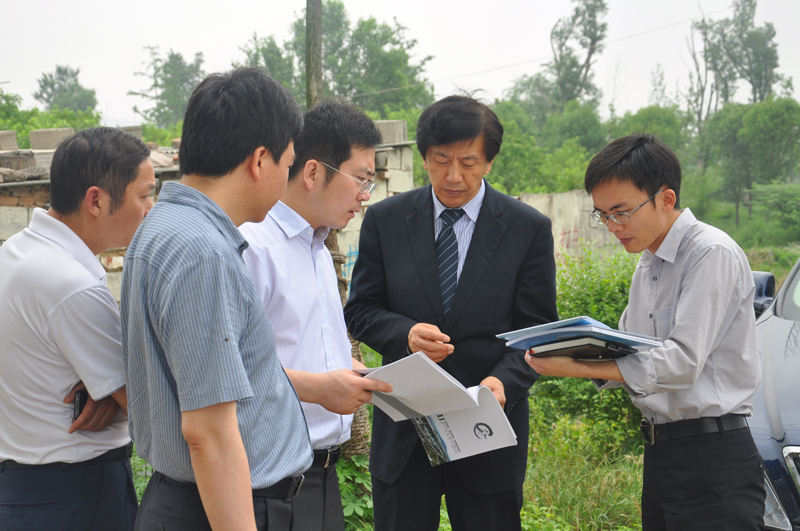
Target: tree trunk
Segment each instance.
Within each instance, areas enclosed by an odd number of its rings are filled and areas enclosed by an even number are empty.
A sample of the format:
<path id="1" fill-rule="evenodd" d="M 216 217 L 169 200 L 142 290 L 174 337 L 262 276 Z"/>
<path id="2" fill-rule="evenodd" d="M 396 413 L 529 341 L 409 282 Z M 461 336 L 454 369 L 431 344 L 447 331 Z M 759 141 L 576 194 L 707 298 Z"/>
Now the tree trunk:
<path id="1" fill-rule="evenodd" d="M 322 61 L 322 0 L 307 0 L 306 15 L 306 77 L 307 83 L 306 104 L 308 110 L 313 107 L 323 98 Z"/>
<path id="2" fill-rule="evenodd" d="M 370 431 L 369 418 L 366 407 L 362 405 L 355 413 L 351 429 L 351 438 L 343 446 L 343 454 L 346 458 L 355 455 L 369 455 L 369 440 L 368 435 Z M 343 266 L 346 262 L 346 254 L 340 251 L 338 247 L 338 230 L 331 230 L 325 241 L 326 247 L 331 251 L 338 280 L 339 293 L 343 306 L 346 301 L 347 280 L 343 277 Z M 364 359 L 359 347 L 360 343 L 350 337 L 352 357 L 363 363 Z"/>

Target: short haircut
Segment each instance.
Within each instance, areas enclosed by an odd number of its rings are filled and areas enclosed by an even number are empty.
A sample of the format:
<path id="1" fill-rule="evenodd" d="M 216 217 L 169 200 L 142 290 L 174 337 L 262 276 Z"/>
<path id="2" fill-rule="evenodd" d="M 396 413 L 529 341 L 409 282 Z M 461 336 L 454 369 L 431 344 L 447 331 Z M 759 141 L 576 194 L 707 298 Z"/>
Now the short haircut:
<path id="1" fill-rule="evenodd" d="M 65 138 L 60 144 L 54 153 L 50 169 L 50 206 L 57 212 L 65 216 L 78 211 L 88 189 L 94 185 L 110 194 L 112 214 L 123 202 L 125 193 L 129 184 L 137 178 L 140 165 L 150 157 L 150 151 L 142 141 L 131 134 L 115 128 L 99 127 L 84 130 Z"/>
<path id="2" fill-rule="evenodd" d="M 493 160 L 500 151 L 503 135 L 503 128 L 497 116 L 491 108 L 471 96 L 453 95 L 444 98 L 432 104 L 423 111 L 419 119 L 416 132 L 416 142 L 420 153 L 425 160 L 428 147 L 446 145 L 463 141 L 476 139 L 482 135 L 484 139 L 484 151 L 487 161 Z"/>
<path id="3" fill-rule="evenodd" d="M 307 161 L 312 160 L 321 161 L 337 169 L 352 156 L 351 148 L 355 147 L 363 149 L 372 148 L 381 143 L 382 137 L 374 122 L 361 110 L 353 105 L 340 100 L 326 100 L 304 113 L 304 125 L 302 131 L 295 140 L 295 162 L 290 171 L 289 177 L 290 181 L 301 172 Z M 335 172 L 326 167 L 326 181 L 332 179 Z"/>
<path id="4" fill-rule="evenodd" d="M 212 74 L 200 83 L 190 97 L 184 119 L 179 156 L 181 173 L 208 177 L 220 177 L 228 174 L 238 167 L 259 147 L 267 148 L 276 164 L 292 140 L 299 134 L 303 123 L 300 107 L 287 89 L 267 75 L 263 68 L 246 67 L 219 74 Z"/>
<path id="5" fill-rule="evenodd" d="M 590 161 L 585 174 L 585 190 L 590 194 L 596 186 L 614 179 L 630 182 L 651 196 L 664 186 L 674 191 L 676 196 L 675 208 L 679 209 L 679 202 L 681 179 L 681 166 L 674 152 L 657 136 L 644 133 L 636 133 L 614 140 L 604 148 Z"/>

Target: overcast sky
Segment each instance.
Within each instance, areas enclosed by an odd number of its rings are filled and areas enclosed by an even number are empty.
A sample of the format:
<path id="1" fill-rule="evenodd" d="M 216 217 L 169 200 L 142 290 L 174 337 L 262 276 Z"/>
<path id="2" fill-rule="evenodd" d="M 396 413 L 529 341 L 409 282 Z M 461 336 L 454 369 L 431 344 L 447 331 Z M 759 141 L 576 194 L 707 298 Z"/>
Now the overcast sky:
<path id="1" fill-rule="evenodd" d="M 4 21 L 0 35 L 0 80 L 3 91 L 22 95 L 24 108 L 40 105 L 32 97 L 42 72 L 52 72 L 58 63 L 80 68 L 80 83 L 96 90 L 99 108 L 107 125 L 129 125 L 141 122 L 132 110 L 133 105 L 147 106 L 140 98 L 126 95 L 128 91 L 146 89 L 148 80 L 133 73 L 142 70 L 149 54 L 143 47 L 157 44 L 163 52 L 173 48 L 190 61 L 196 52 L 203 52 L 206 72 L 228 70 L 232 61 L 244 59 L 239 48 L 256 32 L 261 36 L 274 35 L 280 44 L 288 38 L 290 23 L 302 13 L 305 0 L 264 1 L 240 0 L 149 1 L 87 0 L 0 0 L 0 12 Z M 351 20 L 373 16 L 379 21 L 397 20 L 408 29 L 405 37 L 417 40 L 416 57 L 433 56 L 425 71 L 438 96 L 446 96 L 458 88 L 485 90 L 485 98 L 498 98 L 521 75 L 536 73 L 551 56 L 549 33 L 556 21 L 572 12 L 573 3 L 568 0 L 404 0 L 400 1 L 344 0 Z M 715 19 L 733 16 L 732 0 L 609 0 L 607 46 L 595 65 L 595 82 L 604 93 L 601 110 L 604 116 L 611 101 L 620 113 L 647 105 L 653 71 L 660 62 L 672 96 L 677 83 L 682 91 L 687 87 L 690 60 L 686 43 L 692 20 L 704 14 Z M 800 3 L 796 0 L 759 0 L 755 23 L 772 22 L 776 29 L 781 73 L 792 76 L 800 92 Z M 744 102 L 750 90 L 742 84 L 737 97 Z"/>

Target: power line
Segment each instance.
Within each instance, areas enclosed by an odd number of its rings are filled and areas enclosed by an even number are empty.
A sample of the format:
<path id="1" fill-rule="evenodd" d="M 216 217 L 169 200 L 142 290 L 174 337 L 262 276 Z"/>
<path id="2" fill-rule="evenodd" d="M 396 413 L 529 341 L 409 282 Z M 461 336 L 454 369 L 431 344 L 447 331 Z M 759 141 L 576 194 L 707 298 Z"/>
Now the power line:
<path id="1" fill-rule="evenodd" d="M 430 84 L 434 84 L 451 80 L 483 74 L 516 67 L 532 63 L 536 63 L 551 59 L 551 56 L 547 56 L 493 68 L 449 77 L 430 82 L 423 82 L 397 87 L 352 95 L 348 98 L 356 98 L 393 92 Z M 677 22 L 655 28 L 642 32 L 622 37 L 608 41 L 604 44 L 611 44 L 648 34 L 696 20 L 708 16 L 704 15 L 690 18 Z M 710 15 L 732 9 L 733 5 L 707 13 Z"/>

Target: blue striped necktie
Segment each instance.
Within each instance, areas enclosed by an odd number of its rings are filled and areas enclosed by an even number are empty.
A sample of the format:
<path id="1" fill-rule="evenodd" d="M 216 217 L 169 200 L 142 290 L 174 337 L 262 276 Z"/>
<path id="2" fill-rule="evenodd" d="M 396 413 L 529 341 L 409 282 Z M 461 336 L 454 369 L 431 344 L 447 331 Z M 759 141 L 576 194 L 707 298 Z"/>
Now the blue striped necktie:
<path id="1" fill-rule="evenodd" d="M 457 275 L 459 258 L 458 257 L 458 243 L 454 232 L 453 225 L 464 213 L 463 209 L 446 209 L 439 215 L 444 224 L 436 241 L 438 270 L 440 283 L 444 315 L 446 318 L 452 304 L 456 289 L 458 277 Z"/>

